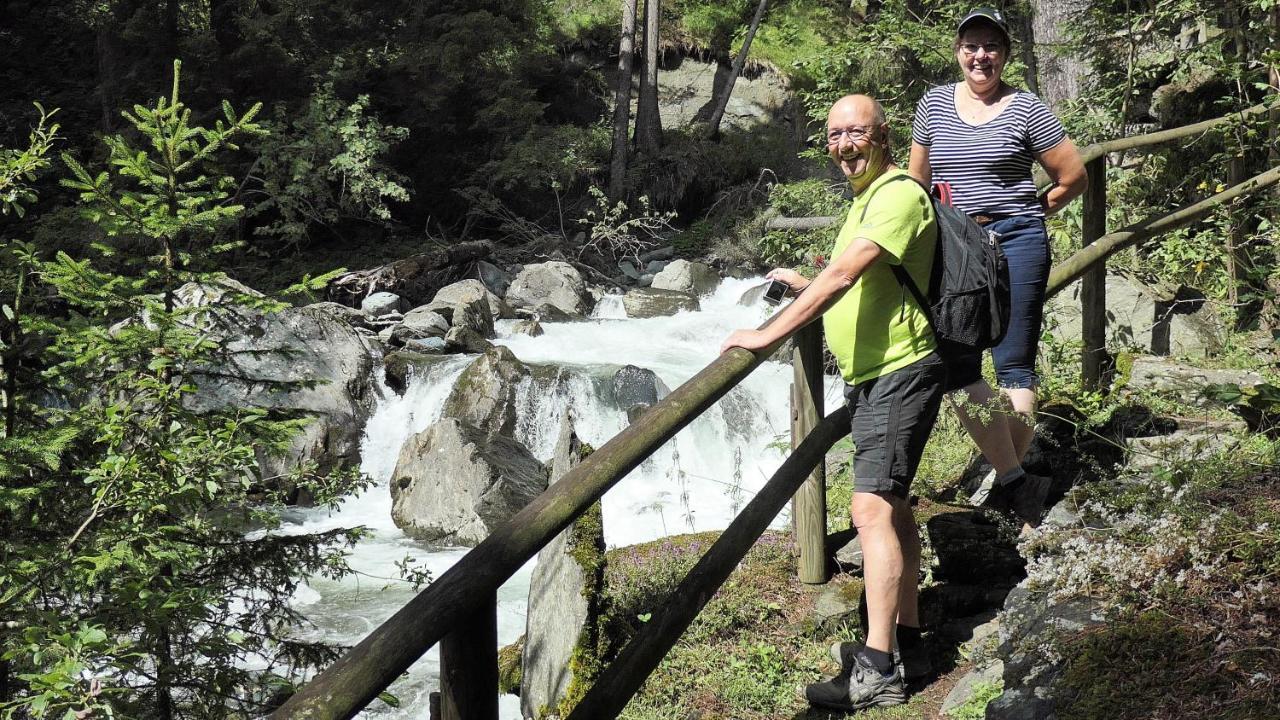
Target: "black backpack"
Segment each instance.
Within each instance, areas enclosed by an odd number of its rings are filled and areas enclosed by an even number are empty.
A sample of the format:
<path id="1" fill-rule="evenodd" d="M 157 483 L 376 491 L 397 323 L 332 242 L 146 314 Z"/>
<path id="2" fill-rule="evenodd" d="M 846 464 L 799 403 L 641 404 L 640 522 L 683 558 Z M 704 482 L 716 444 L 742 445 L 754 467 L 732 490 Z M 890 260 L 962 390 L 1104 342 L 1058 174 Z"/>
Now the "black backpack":
<path id="1" fill-rule="evenodd" d="M 1008 328 L 1010 315 L 1010 281 L 1007 261 L 999 245 L 997 236 L 951 205 L 949 185 L 938 184 L 928 194 L 936 218 L 938 238 L 927 298 L 903 267 L 894 264 L 891 268 L 899 282 L 911 293 L 928 318 L 937 342 L 939 354 L 945 357 L 971 355 L 996 345 L 1002 340 Z"/>

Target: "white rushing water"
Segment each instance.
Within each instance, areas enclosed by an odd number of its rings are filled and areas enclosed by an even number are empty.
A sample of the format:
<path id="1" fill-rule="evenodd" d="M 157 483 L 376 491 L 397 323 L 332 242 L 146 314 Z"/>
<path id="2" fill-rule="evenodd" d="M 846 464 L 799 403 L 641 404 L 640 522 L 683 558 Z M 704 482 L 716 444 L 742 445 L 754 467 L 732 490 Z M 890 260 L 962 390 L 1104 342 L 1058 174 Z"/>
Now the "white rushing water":
<path id="1" fill-rule="evenodd" d="M 543 462 L 551 457 L 564 413 L 572 409 L 577 435 L 597 448 L 626 426 L 625 411 L 614 403 L 610 378 L 625 363 L 653 370 L 668 388 L 677 387 L 716 358 L 720 342 L 735 328 L 758 326 L 767 313 L 761 306 L 739 307 L 736 300 L 758 280 L 725 280 L 713 295 L 702 299 L 702 311 L 648 319 L 626 319 L 618 297 L 604 299 L 589 322 L 545 323 L 543 336 L 507 335 L 510 323 L 499 323 L 497 343 L 508 346 L 521 361 L 544 369 L 519 388 L 516 438 Z M 788 397 L 791 367 L 767 362 L 603 497 L 606 541 L 612 548 L 674 534 L 723 528 L 780 464 L 783 454 L 771 445 L 789 433 Z M 307 636 L 350 645 L 357 642 L 414 596 L 412 590 L 397 580 L 397 562 L 409 557 L 425 563 L 436 578 L 458 560 L 467 549 L 430 547 L 406 537 L 392 522 L 388 482 L 403 442 L 435 421 L 457 377 L 476 356 L 452 356 L 415 375 L 402 398 L 385 388 L 364 433 L 362 470 L 375 481 L 367 491 L 346 501 L 335 514 L 316 510 L 296 510 L 286 531 L 305 532 L 362 525 L 372 533 L 351 551 L 350 562 L 357 574 L 337 582 L 315 577 L 296 596 L 297 605 L 312 624 Z M 433 649 L 390 689 L 402 702 L 397 710 L 377 701 L 363 716 L 385 718 L 425 718 L 428 694 L 438 688 L 438 651 Z M 498 642 L 508 644 L 523 634 L 531 562 L 501 588 L 498 599 Z M 506 696 L 500 701 L 503 720 L 520 718 L 518 697 Z"/>

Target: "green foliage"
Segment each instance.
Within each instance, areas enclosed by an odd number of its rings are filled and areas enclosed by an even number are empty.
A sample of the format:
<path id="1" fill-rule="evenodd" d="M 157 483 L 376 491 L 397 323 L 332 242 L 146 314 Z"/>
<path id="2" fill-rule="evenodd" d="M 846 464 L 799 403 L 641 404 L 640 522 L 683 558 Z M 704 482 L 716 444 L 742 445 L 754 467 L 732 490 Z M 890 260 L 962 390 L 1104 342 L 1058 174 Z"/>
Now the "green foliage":
<path id="1" fill-rule="evenodd" d="M 988 704 L 1002 694 L 1002 683 L 980 683 L 973 688 L 973 693 L 965 703 L 951 710 L 948 716 L 953 720 L 983 720 L 986 716 L 986 708 Z"/>
<path id="2" fill-rule="evenodd" d="M 110 268 L 60 252 L 46 259 L 34 246 L 14 244 L 3 250 L 18 261 L 19 273 L 0 278 L 7 296 L 37 295 L 53 302 L 57 315 L 31 304 L 13 303 L 5 316 L 29 342 L 17 346 L 21 356 L 6 355 L 4 382 L 9 391 L 0 467 L 0 522 L 7 536 L 0 558 L 0 649 L 8 695 L 0 700 L 0 718 L 84 717 L 244 718 L 261 715 L 293 678 L 332 659 L 333 648 L 289 638 L 299 619 L 289 600 L 307 574 L 337 577 L 347 572 L 343 549 L 362 535 L 357 529 L 284 536 L 269 532 L 280 523 L 274 505 L 289 484 L 316 492 L 321 504 L 332 506 L 345 482 L 338 476 L 316 476 L 305 466 L 267 488 L 258 482 L 259 457 L 281 454 L 304 421 L 254 408 L 197 408 L 192 397 L 210 368 L 226 362 L 216 328 L 238 304 L 266 311 L 281 304 L 230 292 L 204 306 L 183 306 L 174 294 L 180 281 L 217 285 L 223 277 L 191 270 L 227 247 L 219 234 L 243 209 L 228 201 L 232 180 L 217 169 L 236 136 L 257 131 L 253 109 L 239 116 L 224 102 L 222 120 L 209 128 L 190 122 L 193 114 L 179 99 L 176 63 L 172 95 L 126 114 L 134 134 L 106 136 L 108 169 L 94 172 L 67 155 L 72 177 L 63 184 L 80 192 L 87 213 L 113 240 L 95 248 L 101 257 L 127 256 Z"/>
<path id="3" fill-rule="evenodd" d="M 34 103 L 40 117 L 35 128 L 30 131 L 26 148 L 20 150 L 0 149 L 0 213 L 7 215 L 11 212 L 21 219 L 25 213 L 24 205 L 36 201 L 36 193 L 30 186 L 39 172 L 48 167 L 49 163 L 46 157 L 58 137 L 59 125 L 49 121 L 58 110 L 47 111 L 38 103 Z"/>
<path id="4" fill-rule="evenodd" d="M 843 186 L 823 179 L 810 179 L 789 183 L 780 183 L 771 188 L 769 198 L 771 207 L 780 215 L 794 217 L 827 216 L 837 217 L 837 222 L 825 228 L 810 231 L 788 230 L 768 230 L 758 241 L 759 255 L 767 265 L 803 269 L 807 268 L 811 275 L 823 264 L 834 245 L 848 202 L 839 194 Z"/>
<path id="5" fill-rule="evenodd" d="M 319 84 L 302 113 L 292 117 L 282 103 L 276 109 L 272 133 L 255 144 L 259 155 L 255 173 L 262 187 L 252 194 L 262 197 L 251 209 L 251 215 L 266 213 L 272 221 L 254 231 L 295 247 L 305 243 L 310 233 L 321 227 L 336 233 L 335 226 L 346 219 L 385 225 L 392 218 L 388 202 L 408 202 L 407 180 L 387 163 L 391 148 L 408 136 L 407 128 L 386 126 L 371 112 L 369 95 L 361 95 L 348 104 L 337 97 L 332 80 Z"/>

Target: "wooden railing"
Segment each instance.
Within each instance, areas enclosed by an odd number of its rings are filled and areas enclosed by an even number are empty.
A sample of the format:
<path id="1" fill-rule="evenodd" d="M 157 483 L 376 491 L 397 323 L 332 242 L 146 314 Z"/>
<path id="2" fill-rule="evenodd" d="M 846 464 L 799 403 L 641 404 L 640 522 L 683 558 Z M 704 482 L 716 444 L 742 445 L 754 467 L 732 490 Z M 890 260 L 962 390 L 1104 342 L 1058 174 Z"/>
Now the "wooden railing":
<path id="1" fill-rule="evenodd" d="M 742 380 L 786 340 L 755 354 L 739 348 L 725 353 L 584 460 L 462 558 L 377 629 L 303 687 L 272 715 L 273 720 L 325 720 L 353 717 L 438 642 L 441 646 L 440 717 L 446 720 L 497 720 L 496 592 L 501 585 L 608 490 Z M 617 716 L 782 508 L 792 498 L 800 580 L 816 584 L 827 581 L 824 457 L 831 446 L 848 432 L 848 412 L 843 407 L 823 419 L 822 344 L 819 326 L 813 323 L 794 334 L 793 452 L 680 583 L 669 602 L 617 656 L 570 714 L 567 720 L 596 720 Z M 1084 318 L 1083 364 L 1086 382 L 1098 383 L 1105 337 L 1105 261 L 1112 253 L 1201 219 L 1221 204 L 1280 182 L 1280 167 L 1266 172 L 1174 213 L 1153 217 L 1111 233 L 1106 233 L 1105 155 L 1110 152 L 1140 149 L 1206 132 L 1236 118 L 1265 111 L 1262 105 L 1218 119 L 1180 128 L 1088 146 L 1082 151 L 1091 186 L 1084 200 L 1083 248 L 1052 269 L 1048 291 L 1051 296 L 1081 277 Z M 772 226 L 821 227 L 835 218 L 777 219 Z"/>
<path id="2" fill-rule="evenodd" d="M 325 720 L 351 717 L 373 700 L 437 642 L 441 644 L 441 717 L 445 720 L 488 720 L 497 718 L 496 595 L 498 588 L 604 493 L 736 385 L 781 346 L 787 337 L 757 354 L 738 348 L 723 354 L 576 466 L 488 537 L 353 648 L 310 681 L 270 716 L 276 720 Z M 613 680 L 588 693 L 578 708 L 607 708 L 627 701 L 634 691 L 623 694 L 618 688 L 641 684 L 771 521 L 802 484 L 811 483 L 800 501 L 811 524 L 820 515 L 823 524 L 804 526 L 800 550 L 801 571 L 808 582 L 825 582 L 825 515 L 821 468 L 826 452 L 847 430 L 847 413 L 842 410 L 821 421 L 821 335 L 816 324 L 797 332 L 795 356 L 798 369 L 796 427 L 805 433 L 802 442 L 685 579 L 675 601 L 644 628 L 604 673 Z M 571 718 L 612 717 L 604 710 L 576 710 Z"/>

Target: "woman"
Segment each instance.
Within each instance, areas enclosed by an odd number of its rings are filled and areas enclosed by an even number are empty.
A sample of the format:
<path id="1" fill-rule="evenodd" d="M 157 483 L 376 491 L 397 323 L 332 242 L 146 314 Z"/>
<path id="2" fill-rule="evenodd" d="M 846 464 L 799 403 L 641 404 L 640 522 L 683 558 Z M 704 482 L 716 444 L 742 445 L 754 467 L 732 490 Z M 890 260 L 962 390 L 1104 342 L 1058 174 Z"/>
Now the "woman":
<path id="1" fill-rule="evenodd" d="M 951 364 L 948 390 L 963 390 L 970 403 L 990 408 L 1007 403 L 1015 411 L 970 413 L 962 403 L 956 405 L 963 425 L 995 470 L 996 480 L 984 505 L 1015 514 L 1030 525 L 1038 524 L 1049 480 L 1025 474 L 1021 463 L 1033 437 L 1038 379 L 1035 363 L 1050 262 L 1044 219 L 1085 191 L 1087 179 L 1081 158 L 1061 123 L 1037 96 L 1004 83 L 1001 77 L 1010 53 L 1010 35 L 1002 13 L 990 8 L 977 8 L 959 23 L 954 50 L 964 81 L 931 89 L 916 107 L 908 172 L 924 184 L 949 183 L 954 205 L 997 234 L 1010 266 L 1012 311 L 1008 333 L 993 354 L 1003 401 L 982 377 L 980 355 Z M 1038 197 L 1032 177 L 1032 161 L 1039 162 L 1055 185 Z"/>

